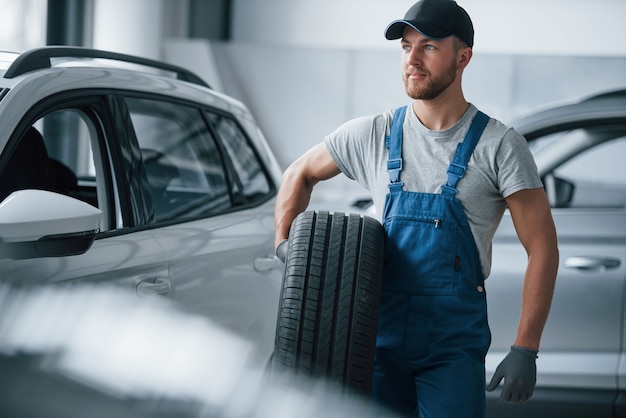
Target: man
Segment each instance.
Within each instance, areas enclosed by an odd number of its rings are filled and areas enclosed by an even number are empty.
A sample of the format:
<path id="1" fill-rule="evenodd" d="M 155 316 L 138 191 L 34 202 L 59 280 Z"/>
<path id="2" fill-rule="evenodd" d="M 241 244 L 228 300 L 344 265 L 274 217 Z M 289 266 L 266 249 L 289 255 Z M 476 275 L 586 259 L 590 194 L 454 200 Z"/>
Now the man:
<path id="1" fill-rule="evenodd" d="M 552 299 L 558 263 L 556 233 L 546 196 L 524 137 L 485 115 L 465 100 L 461 85 L 462 74 L 472 57 L 474 30 L 469 14 L 452 0 L 421 0 L 409 9 L 403 19 L 392 22 L 384 32 L 387 40 L 401 39 L 401 69 L 406 91 L 413 101 L 409 107 L 347 122 L 287 168 L 277 199 L 275 218 L 277 254 L 284 259 L 289 229 L 294 218 L 307 207 L 313 186 L 342 172 L 369 189 L 386 232 L 384 276 L 379 319 L 372 398 L 387 407 L 407 415 L 418 413 L 420 417 L 485 417 L 485 376 L 484 361 L 491 339 L 487 321 L 484 282 L 491 269 L 491 241 L 507 205 L 521 242 L 529 256 L 522 294 L 522 306 L 516 339 L 486 390 L 494 390 L 504 378 L 501 401 L 520 404 L 532 395 L 536 378 L 535 360 Z"/>

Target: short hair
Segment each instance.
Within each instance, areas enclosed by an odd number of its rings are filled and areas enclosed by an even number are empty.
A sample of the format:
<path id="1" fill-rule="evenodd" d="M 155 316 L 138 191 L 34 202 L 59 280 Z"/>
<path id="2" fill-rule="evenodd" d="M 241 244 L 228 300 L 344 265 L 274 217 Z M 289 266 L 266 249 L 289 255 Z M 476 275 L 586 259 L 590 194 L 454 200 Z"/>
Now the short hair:
<path id="1" fill-rule="evenodd" d="M 455 35 L 453 35 L 454 40 L 456 49 L 459 50 L 464 48 L 468 48 L 469 46 L 466 42 L 459 37 Z"/>

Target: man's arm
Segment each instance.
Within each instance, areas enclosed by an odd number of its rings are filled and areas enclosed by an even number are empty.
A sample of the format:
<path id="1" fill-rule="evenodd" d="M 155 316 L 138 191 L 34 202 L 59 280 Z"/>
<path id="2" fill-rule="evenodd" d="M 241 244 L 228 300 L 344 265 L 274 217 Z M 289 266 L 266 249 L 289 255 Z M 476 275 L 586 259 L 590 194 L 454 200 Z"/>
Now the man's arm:
<path id="1" fill-rule="evenodd" d="M 518 236 L 528 255 L 528 264 L 525 275 L 522 293 L 522 306 L 515 345 L 538 351 L 542 332 L 546 323 L 552 300 L 559 261 L 556 232 L 547 198 L 543 189 L 532 189 L 517 192 L 506 199 Z"/>
<path id="2" fill-rule="evenodd" d="M 282 183 L 277 196 L 275 212 L 275 247 L 287 238 L 291 224 L 296 216 L 305 210 L 309 203 L 313 187 L 320 181 L 329 179 L 339 174 L 340 170 L 332 158 L 325 144 L 321 142 L 308 151 L 287 168 L 283 175 Z"/>
<path id="3" fill-rule="evenodd" d="M 522 305 L 516 338 L 510 352 L 498 366 L 486 390 L 493 391 L 504 378 L 504 384 L 499 401 L 516 404 L 525 402 L 533 395 L 536 379 L 536 367 L 535 363 L 542 333 L 548 316 L 552 300 L 559 260 L 556 232 L 546 195 L 542 188 L 518 191 L 506 199 L 518 236 L 528 255 L 528 262 L 522 292 Z"/>

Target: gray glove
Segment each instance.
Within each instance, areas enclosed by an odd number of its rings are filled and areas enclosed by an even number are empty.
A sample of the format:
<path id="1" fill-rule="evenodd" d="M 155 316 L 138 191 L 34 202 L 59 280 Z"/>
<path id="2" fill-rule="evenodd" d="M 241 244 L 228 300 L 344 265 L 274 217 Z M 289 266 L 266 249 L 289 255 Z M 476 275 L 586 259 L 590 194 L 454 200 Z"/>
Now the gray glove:
<path id="1" fill-rule="evenodd" d="M 497 367 L 494 375 L 486 389 L 488 391 L 494 391 L 504 377 L 504 385 L 499 400 L 501 402 L 515 404 L 520 404 L 525 402 L 532 396 L 536 381 L 536 365 L 537 351 L 520 347 L 513 345 L 509 353 Z"/>
<path id="2" fill-rule="evenodd" d="M 276 248 L 276 255 L 284 264 L 286 261 L 287 253 L 288 241 L 286 238 L 285 240 L 281 241 L 277 247 Z"/>

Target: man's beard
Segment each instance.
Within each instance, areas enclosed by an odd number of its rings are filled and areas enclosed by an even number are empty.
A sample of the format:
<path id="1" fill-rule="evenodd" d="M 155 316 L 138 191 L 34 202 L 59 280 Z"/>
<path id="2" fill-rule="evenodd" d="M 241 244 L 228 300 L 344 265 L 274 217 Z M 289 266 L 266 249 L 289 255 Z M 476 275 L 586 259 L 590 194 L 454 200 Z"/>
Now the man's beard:
<path id="1" fill-rule="evenodd" d="M 403 74 L 406 93 L 413 99 L 418 100 L 431 100 L 437 97 L 455 81 L 456 77 L 456 64 L 453 60 L 445 73 L 436 78 L 432 78 L 430 73 L 427 73 L 428 77 L 426 87 L 422 88 L 418 87 L 416 84 L 410 85 L 407 72 Z"/>

